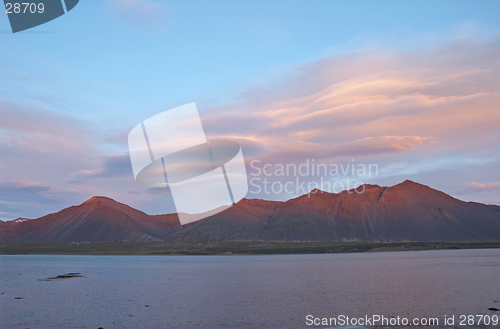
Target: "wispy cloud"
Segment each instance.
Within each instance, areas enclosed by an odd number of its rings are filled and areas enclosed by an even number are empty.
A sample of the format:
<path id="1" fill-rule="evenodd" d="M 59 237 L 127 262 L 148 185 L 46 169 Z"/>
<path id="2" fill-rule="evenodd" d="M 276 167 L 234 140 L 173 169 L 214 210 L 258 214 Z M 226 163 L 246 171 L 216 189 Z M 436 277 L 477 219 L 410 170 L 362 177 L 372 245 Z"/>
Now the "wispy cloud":
<path id="1" fill-rule="evenodd" d="M 0 194 L 3 201 L 15 201 L 17 202 L 22 201 L 24 202 L 28 200 L 32 202 L 42 201 L 46 202 L 51 201 L 50 197 L 47 197 L 47 195 L 51 190 L 55 188 L 59 188 L 58 186 L 42 184 L 33 182 L 5 182 L 0 184 Z"/>
<path id="2" fill-rule="evenodd" d="M 297 67 L 298 73 L 284 82 L 247 91 L 239 95 L 235 103 L 205 111 L 203 121 L 206 132 L 210 135 L 247 139 L 284 154 L 320 151 L 316 156 L 321 157 L 321 150 L 331 150 L 323 156 L 356 154 L 358 156 L 391 153 L 402 153 L 419 148 L 427 152 L 442 150 L 471 153 L 488 148 L 496 149 L 493 141 L 499 138 L 500 112 L 497 105 L 500 101 L 500 60 L 496 54 L 500 51 L 500 39 L 496 38 L 487 42 L 461 41 L 444 45 L 432 51 L 355 53 L 332 57 Z"/>
<path id="3" fill-rule="evenodd" d="M 74 196 L 74 192 L 60 186 L 34 182 L 28 182 L 12 181 L 10 182 L 4 182 L 0 183 L 0 219 L 5 220 L 13 219 L 19 217 L 24 217 L 35 218 L 48 213 L 65 205 L 70 198 Z"/>
<path id="4" fill-rule="evenodd" d="M 143 28 L 152 29 L 163 31 L 169 28 L 171 21 L 171 12 L 168 6 L 164 3 L 158 1 L 146 0 L 107 0 L 108 10 L 126 22 Z"/>
<path id="5" fill-rule="evenodd" d="M 81 151 L 89 146 L 88 132 L 85 128 L 85 122 L 81 120 L 77 120 L 43 108 L 21 106 L 16 104 L 4 102 L 0 102 L 0 116 L 2 119 L 0 122 L 0 143 L 16 147 L 35 150 L 39 152 L 43 151 L 65 153 L 75 151 Z"/>
<path id="6" fill-rule="evenodd" d="M 469 182 L 471 183 L 467 183 L 466 186 L 474 190 L 496 190 L 500 189 L 500 182 L 492 183 L 487 183 Z"/>
<path id="7" fill-rule="evenodd" d="M 120 155 L 102 156 L 101 163 L 99 167 L 94 169 L 87 169 L 79 170 L 68 175 L 67 181 L 71 183 L 83 183 L 89 179 L 111 179 L 119 177 L 132 177 L 133 174 L 129 154 L 123 154 L 125 155 Z"/>
<path id="8" fill-rule="evenodd" d="M 431 50 L 397 51 L 391 50 L 363 51 L 326 58 L 298 66 L 282 81 L 249 89 L 236 96 L 233 103 L 204 110 L 202 116 L 205 132 L 212 138 L 227 138 L 240 141 L 246 156 L 246 145 L 261 145 L 258 156 L 252 148 L 247 160 L 259 159 L 264 163 L 303 163 L 306 158 L 314 158 L 317 163 L 351 163 L 353 158 L 358 163 L 378 163 L 382 176 L 371 178 L 373 183 L 390 184 L 409 178 L 425 183 L 455 195 L 459 194 L 466 200 L 486 200 L 496 196 L 475 194 L 473 189 L 464 190 L 464 183 L 485 178 L 498 181 L 500 177 L 496 168 L 500 152 L 497 142 L 500 138 L 500 59 L 497 55 L 500 51 L 500 38 L 496 37 L 486 41 L 463 39 L 445 44 Z M 253 196 L 269 198 L 270 194 Z"/>

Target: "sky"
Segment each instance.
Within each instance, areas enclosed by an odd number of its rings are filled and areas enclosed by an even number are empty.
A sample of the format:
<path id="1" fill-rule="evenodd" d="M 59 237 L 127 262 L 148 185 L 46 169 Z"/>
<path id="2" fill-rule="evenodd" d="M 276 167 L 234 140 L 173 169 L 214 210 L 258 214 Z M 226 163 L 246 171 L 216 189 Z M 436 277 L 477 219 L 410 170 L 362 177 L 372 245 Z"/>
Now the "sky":
<path id="1" fill-rule="evenodd" d="M 134 126 L 157 113 L 195 101 L 207 138 L 230 139 L 241 144 L 251 182 L 248 197 L 283 201 L 305 193 L 296 187 L 302 182 L 340 183 L 337 187 L 356 182 L 390 186 L 409 179 L 445 192 L 461 200 L 500 205 L 500 5 L 499 1 L 224 1 L 82 0 L 73 10 L 55 20 L 29 30 L 12 34 L 6 13 L 0 16 L 0 221 L 21 217 L 36 218 L 81 203 L 95 195 L 104 195 L 151 214 L 176 212 L 169 190 L 143 188 L 134 181 L 128 152 L 127 135 Z M 281 166 L 313 163 L 343 169 L 324 175 L 284 175 L 276 171 Z M 368 175 L 357 170 L 374 164 L 377 170 Z M 264 179 L 276 187 L 266 193 Z M 289 181 L 291 190 L 278 190 Z"/>

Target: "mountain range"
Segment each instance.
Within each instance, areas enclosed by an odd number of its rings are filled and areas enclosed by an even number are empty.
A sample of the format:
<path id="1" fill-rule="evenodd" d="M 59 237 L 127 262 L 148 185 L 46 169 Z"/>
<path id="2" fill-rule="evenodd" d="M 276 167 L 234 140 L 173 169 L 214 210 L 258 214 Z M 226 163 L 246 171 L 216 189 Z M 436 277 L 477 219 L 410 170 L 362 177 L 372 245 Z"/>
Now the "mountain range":
<path id="1" fill-rule="evenodd" d="M 362 241 L 385 242 L 424 241 L 477 241 L 500 240 L 500 206 L 471 202 L 465 202 L 424 185 L 407 180 L 391 187 L 383 187 L 376 185 L 364 185 L 355 190 L 343 191 L 339 193 L 329 193 L 318 190 L 284 202 L 255 199 L 243 199 L 231 208 L 196 222 L 184 226 L 180 225 L 177 214 L 150 215 L 106 197 L 94 197 L 81 204 L 35 219 L 23 219 L 0 223 L 0 241 L 17 241 L 43 243 L 82 243 L 124 241 L 135 241 L 142 242 L 167 240 L 208 242 L 235 241 Z"/>

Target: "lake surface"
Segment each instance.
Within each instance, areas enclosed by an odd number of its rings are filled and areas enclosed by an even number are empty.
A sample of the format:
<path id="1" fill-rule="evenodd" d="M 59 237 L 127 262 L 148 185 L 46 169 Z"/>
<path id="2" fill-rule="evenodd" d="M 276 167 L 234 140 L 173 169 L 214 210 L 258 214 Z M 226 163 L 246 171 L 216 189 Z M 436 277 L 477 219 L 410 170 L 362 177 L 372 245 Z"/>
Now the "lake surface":
<path id="1" fill-rule="evenodd" d="M 500 249 L 449 250 L 367 253 L 292 255 L 240 256 L 76 256 L 54 255 L 0 255 L 0 328 L 185 328 L 312 328 L 306 325 L 306 316 L 323 317 L 379 315 L 409 317 L 439 317 L 464 314 L 500 314 L 500 312 L 487 311 L 489 307 L 500 307 L 500 283 Z M 52 281 L 38 280 L 76 271 L 86 276 Z"/>

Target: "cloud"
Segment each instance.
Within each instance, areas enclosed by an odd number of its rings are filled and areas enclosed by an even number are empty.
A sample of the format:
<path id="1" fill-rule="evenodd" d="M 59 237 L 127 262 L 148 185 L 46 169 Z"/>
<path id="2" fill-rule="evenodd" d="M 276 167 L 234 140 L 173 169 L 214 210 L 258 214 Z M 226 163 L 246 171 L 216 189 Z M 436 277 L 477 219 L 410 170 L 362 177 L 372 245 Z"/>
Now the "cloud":
<path id="1" fill-rule="evenodd" d="M 10 182 L 4 182 L 0 183 L 0 219 L 4 220 L 8 220 L 20 217 L 36 218 L 40 216 L 45 215 L 52 209 L 60 208 L 64 203 L 64 198 L 73 193 L 59 186 L 33 182 Z"/>
<path id="2" fill-rule="evenodd" d="M 392 153 L 403 153 L 423 147 L 429 151 L 445 150 L 467 152 L 474 152 L 485 147 L 485 141 L 491 142 L 499 137 L 500 112 L 497 105 L 500 101 L 500 59 L 495 54 L 500 51 L 500 39 L 496 38 L 487 42 L 463 41 L 448 44 L 431 51 L 396 52 L 390 51 L 362 52 L 332 57 L 300 66 L 290 79 L 265 88 L 261 87 L 241 93 L 233 104 L 205 110 L 202 118 L 205 130 L 210 137 L 221 136 L 254 142 L 283 154 L 319 152 L 318 157 L 327 150 L 332 154 L 365 156 Z"/>
<path id="3" fill-rule="evenodd" d="M 151 195 L 166 195 L 170 196 L 171 195 L 171 191 L 169 188 L 165 187 L 154 187 L 152 188 L 147 188 L 146 193 L 150 194 Z"/>
<path id="4" fill-rule="evenodd" d="M 261 164 L 301 164 L 308 158 L 320 163 L 362 163 L 379 165 L 380 177 L 362 178 L 383 184 L 396 183 L 408 178 L 451 192 L 462 192 L 464 182 L 483 179 L 482 173 L 490 173 L 487 179 L 500 179 L 495 168 L 500 152 L 496 141 L 500 140 L 500 59 L 497 55 L 500 51 L 500 37 L 495 37 L 486 41 L 479 41 L 463 39 L 447 43 L 430 50 L 423 49 L 405 52 L 385 49 L 355 52 L 326 58 L 296 66 L 283 80 L 251 88 L 238 94 L 230 104 L 204 109 L 201 116 L 205 131 L 210 138 L 226 138 L 261 146 L 258 153 L 253 152 L 245 153 L 247 164 L 254 159 L 261 160 Z M 474 196 L 470 189 L 463 197 L 473 200 L 491 199 L 490 195 Z M 283 196 L 262 195 L 252 197 L 279 198 Z M 273 177 L 277 182 L 283 178 Z"/>
<path id="5" fill-rule="evenodd" d="M 14 147 L 29 149 L 38 152 L 50 152 L 65 153 L 80 150 L 89 147 L 88 132 L 85 128 L 86 124 L 84 121 L 71 118 L 55 112 L 41 108 L 36 108 L 0 101 L 0 116 L 2 119 L 0 122 L 0 143 Z"/>
<path id="6" fill-rule="evenodd" d="M 93 169 L 86 169 L 77 171 L 70 174 L 67 178 L 68 182 L 73 183 L 81 183 L 88 179 L 107 179 L 121 177 L 133 177 L 133 174 L 129 154 L 125 154 L 121 155 L 103 156 L 101 158 L 101 164 L 99 168 Z"/>
<path id="7" fill-rule="evenodd" d="M 168 29 L 171 19 L 171 12 L 166 4 L 158 1 L 146 0 L 107 0 L 106 2 L 109 9 L 112 13 L 116 13 L 118 17 L 128 23 L 142 28 L 153 29 L 161 31 Z"/>
<path id="8" fill-rule="evenodd" d="M 164 195 L 143 189 L 135 183 L 128 154 L 123 152 L 127 145 L 127 133 L 117 132 L 112 130 L 100 131 L 90 122 L 70 117 L 41 107 L 27 106 L 0 101 L 0 152 L 1 156 L 0 167 L 0 219 L 8 220 L 19 217 L 36 218 L 72 205 L 79 204 L 96 195 L 105 195 L 135 207 L 155 213 L 166 213 L 176 211 L 173 202 Z M 139 191 L 135 196 L 126 192 L 134 190 Z"/>
<path id="9" fill-rule="evenodd" d="M 0 217 L 8 219 L 19 217 L 37 218 L 50 212 L 59 211 L 62 207 L 80 203 L 94 195 L 114 195 L 115 190 L 128 190 L 133 182 L 128 155 L 105 155 L 100 149 L 104 133 L 95 130 L 95 126 L 84 120 L 74 118 L 40 107 L 33 107 L 4 102 L 0 102 L 0 152 L 1 156 L 0 167 Z M 75 177 L 80 179 L 80 184 L 68 184 L 67 177 L 76 172 L 86 172 L 100 179 L 92 181 L 83 175 Z M 123 179 L 129 169 L 130 179 Z M 113 183 L 109 184 L 109 179 L 114 179 Z"/>
<path id="10" fill-rule="evenodd" d="M 231 103 L 202 110 L 200 116 L 208 139 L 232 139 L 241 144 L 247 163 L 257 158 L 262 164 L 300 164 L 311 158 L 318 164 L 349 164 L 353 163 L 378 164 L 380 176 L 363 178 L 372 183 L 391 185 L 409 178 L 468 200 L 482 201 L 497 200 L 498 183 L 483 184 L 475 182 L 486 181 L 500 182 L 499 164 L 500 116 L 500 38 L 494 38 L 485 42 L 463 40 L 444 44 L 434 49 L 403 52 L 390 50 L 364 51 L 330 57 L 296 66 L 282 80 L 248 89 L 236 95 Z M 128 132 L 96 131 L 92 123 L 59 114 L 44 108 L 37 108 L 2 102 L 0 106 L 0 183 L 0 217 L 10 219 L 17 217 L 37 217 L 66 206 L 80 203 L 94 195 L 106 195 L 151 213 L 164 213 L 175 210 L 168 189 L 144 189 L 135 183 L 126 149 Z M 163 21 L 162 9 L 153 10 L 160 3 L 108 0 L 108 5 L 122 18 L 145 27 L 154 27 L 156 21 Z M 284 200 L 295 195 L 261 195 L 248 196 Z M 140 4 L 145 6 L 135 11 Z"/>
<path id="11" fill-rule="evenodd" d="M 30 182 L 23 183 L 21 182 L 5 182 L 0 184 L 0 196 L 3 201 L 32 201 L 47 202 L 52 201 L 46 194 L 54 188 L 58 188 L 58 186 L 41 184 Z"/>
<path id="12" fill-rule="evenodd" d="M 76 119 L 42 108 L 25 106 L 4 102 L 0 102 L 0 147 L 2 158 L 0 162 L 0 182 L 18 181 L 23 182 L 27 181 L 44 183 L 48 185 L 61 184 L 61 179 L 79 167 L 89 166 L 93 161 L 91 157 L 99 153 L 95 150 L 95 143 L 92 139 L 95 135 L 89 128 L 90 124 L 83 120 Z"/>
<path id="13" fill-rule="evenodd" d="M 472 182 L 465 184 L 468 188 L 475 190 L 486 190 L 484 191 L 491 190 L 495 190 L 500 189 L 500 182 L 492 183 L 487 183 L 487 184 L 475 182 Z"/>

